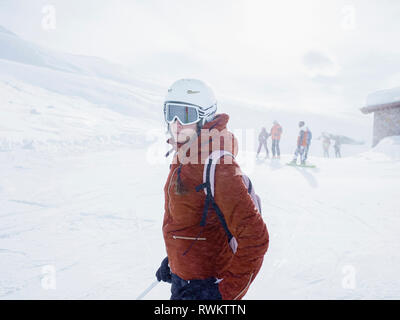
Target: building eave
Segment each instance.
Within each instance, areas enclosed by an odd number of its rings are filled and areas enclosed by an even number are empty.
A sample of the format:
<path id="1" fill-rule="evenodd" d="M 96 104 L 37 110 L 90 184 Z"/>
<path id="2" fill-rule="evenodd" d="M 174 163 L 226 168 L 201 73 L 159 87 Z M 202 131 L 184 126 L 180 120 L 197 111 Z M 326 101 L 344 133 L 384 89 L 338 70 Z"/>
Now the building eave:
<path id="1" fill-rule="evenodd" d="M 383 104 L 368 106 L 364 107 L 360 109 L 364 114 L 368 114 L 373 112 L 387 110 L 398 108 L 400 108 L 400 101 L 396 101 L 398 102 L 386 103 L 388 104 Z"/>

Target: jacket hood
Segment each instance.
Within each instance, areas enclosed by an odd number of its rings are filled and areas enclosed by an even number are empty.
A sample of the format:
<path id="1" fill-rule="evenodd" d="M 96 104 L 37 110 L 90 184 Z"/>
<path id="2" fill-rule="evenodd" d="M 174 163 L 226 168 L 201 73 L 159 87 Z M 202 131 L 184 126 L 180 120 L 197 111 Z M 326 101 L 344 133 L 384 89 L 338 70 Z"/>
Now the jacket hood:
<path id="1" fill-rule="evenodd" d="M 167 140 L 167 143 L 171 144 L 173 148 L 176 152 L 173 160 L 179 162 L 184 158 L 184 162 L 197 163 L 203 163 L 212 151 L 218 150 L 222 150 L 230 152 L 236 157 L 238 152 L 238 142 L 235 136 L 226 128 L 229 121 L 229 115 L 224 113 L 216 115 L 214 119 L 203 126 L 200 131 L 200 134 L 192 138 L 187 142 L 183 143 L 176 143 L 172 137 Z"/>

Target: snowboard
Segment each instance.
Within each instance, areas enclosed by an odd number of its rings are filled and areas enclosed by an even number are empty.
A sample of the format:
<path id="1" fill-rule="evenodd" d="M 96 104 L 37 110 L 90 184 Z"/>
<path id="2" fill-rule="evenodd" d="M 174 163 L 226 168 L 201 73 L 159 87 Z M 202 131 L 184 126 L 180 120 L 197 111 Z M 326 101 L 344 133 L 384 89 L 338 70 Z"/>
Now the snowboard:
<path id="1" fill-rule="evenodd" d="M 298 165 L 300 164 L 287 163 L 286 165 L 295 167 L 308 168 L 316 168 L 316 165 L 309 164 L 301 165 L 302 164 Z"/>

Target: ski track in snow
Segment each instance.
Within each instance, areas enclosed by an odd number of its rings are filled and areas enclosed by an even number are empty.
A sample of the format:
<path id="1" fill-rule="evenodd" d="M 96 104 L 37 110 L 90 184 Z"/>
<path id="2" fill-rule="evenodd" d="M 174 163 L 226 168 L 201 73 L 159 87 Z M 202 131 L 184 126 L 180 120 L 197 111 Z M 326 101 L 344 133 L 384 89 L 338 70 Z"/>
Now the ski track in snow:
<path id="1" fill-rule="evenodd" d="M 144 160 L 145 149 L 121 149 L 57 156 L 31 150 L 11 151 L 16 154 L 0 153 L 0 294 L 0 299 L 134 299 L 155 280 L 154 274 L 165 254 L 161 229 L 164 205 L 163 187 L 168 173 L 168 162 L 154 166 Z M 270 246 L 262 268 L 245 299 L 337 299 L 400 298 L 400 288 L 397 273 L 400 267 L 398 229 L 400 221 L 395 191 L 399 186 L 399 161 L 377 161 L 354 157 L 339 160 L 315 158 L 310 161 L 318 165 L 318 169 L 293 168 L 283 165 L 290 156 L 284 156 L 281 161 L 257 161 L 248 174 L 262 199 L 263 215 L 270 233 Z M 56 271 L 56 290 L 43 288 L 44 268 L 51 265 Z M 169 285 L 161 283 L 147 295 L 147 299 L 169 299 Z M 355 287 L 350 289 L 342 287 L 348 266 L 355 270 Z M 20 159 L 31 159 L 21 167 Z M 384 191 L 373 196 L 379 188 Z"/>

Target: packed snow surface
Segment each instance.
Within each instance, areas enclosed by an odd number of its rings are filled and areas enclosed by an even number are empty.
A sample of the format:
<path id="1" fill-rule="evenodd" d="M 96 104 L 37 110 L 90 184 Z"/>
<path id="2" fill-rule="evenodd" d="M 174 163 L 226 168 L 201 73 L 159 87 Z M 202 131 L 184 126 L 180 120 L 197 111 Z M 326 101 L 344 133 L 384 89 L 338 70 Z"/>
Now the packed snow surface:
<path id="1" fill-rule="evenodd" d="M 167 148 L 162 118 L 163 95 L 167 87 L 160 86 L 97 58 L 61 54 L 37 46 L 0 27 L 0 299 L 136 299 L 155 279 L 155 273 L 166 254 L 161 229 L 164 210 L 164 184 L 168 175 L 170 159 L 163 158 Z M 238 160 L 244 172 L 248 174 L 262 200 L 263 216 L 270 232 L 270 246 L 259 274 L 245 298 L 250 299 L 365 299 L 400 299 L 400 281 L 398 275 L 400 268 L 400 222 L 398 192 L 400 186 L 399 137 L 386 138 L 374 149 L 368 151 L 368 145 L 342 147 L 343 159 L 322 159 L 322 141 L 317 138 L 322 131 L 335 132 L 368 141 L 371 130 L 360 115 L 360 119 L 267 109 L 229 99 L 221 99 L 218 111 L 230 114 L 229 128 L 237 135 L 240 145 Z M 280 120 L 284 130 L 281 148 L 283 155 L 280 161 L 256 160 L 254 150 L 257 146 L 257 135 L 262 125 L 269 129 L 274 119 Z M 316 170 L 286 166 L 295 147 L 299 120 L 305 120 L 314 134 L 310 162 L 317 165 Z M 147 295 L 145 299 L 169 299 L 169 285 L 161 283 Z"/>
<path id="2" fill-rule="evenodd" d="M 149 149 L 118 148 L 111 150 L 58 155 L 43 154 L 34 150 L 23 150 L 0 153 L 0 298 L 5 299 L 134 299 L 155 280 L 154 274 L 166 254 L 161 231 L 164 203 L 163 187 L 168 173 L 168 161 L 150 161 Z M 400 236 L 398 231 L 400 224 L 398 193 L 400 185 L 400 162 L 382 157 L 380 153 L 371 153 L 339 160 L 333 159 L 311 158 L 317 169 L 294 168 L 285 165 L 290 155 L 285 155 L 281 161 L 264 160 L 252 161 L 242 157 L 242 166 L 252 179 L 257 192 L 262 197 L 263 217 L 270 232 L 270 245 L 261 271 L 247 294 L 246 299 L 379 299 L 398 299 L 400 295 L 400 281 L 397 275 L 400 265 Z M 161 283 L 145 297 L 149 299 L 169 299 L 169 285 Z M 44 284 L 49 266 L 55 271 L 56 289 L 48 289 Z"/>

